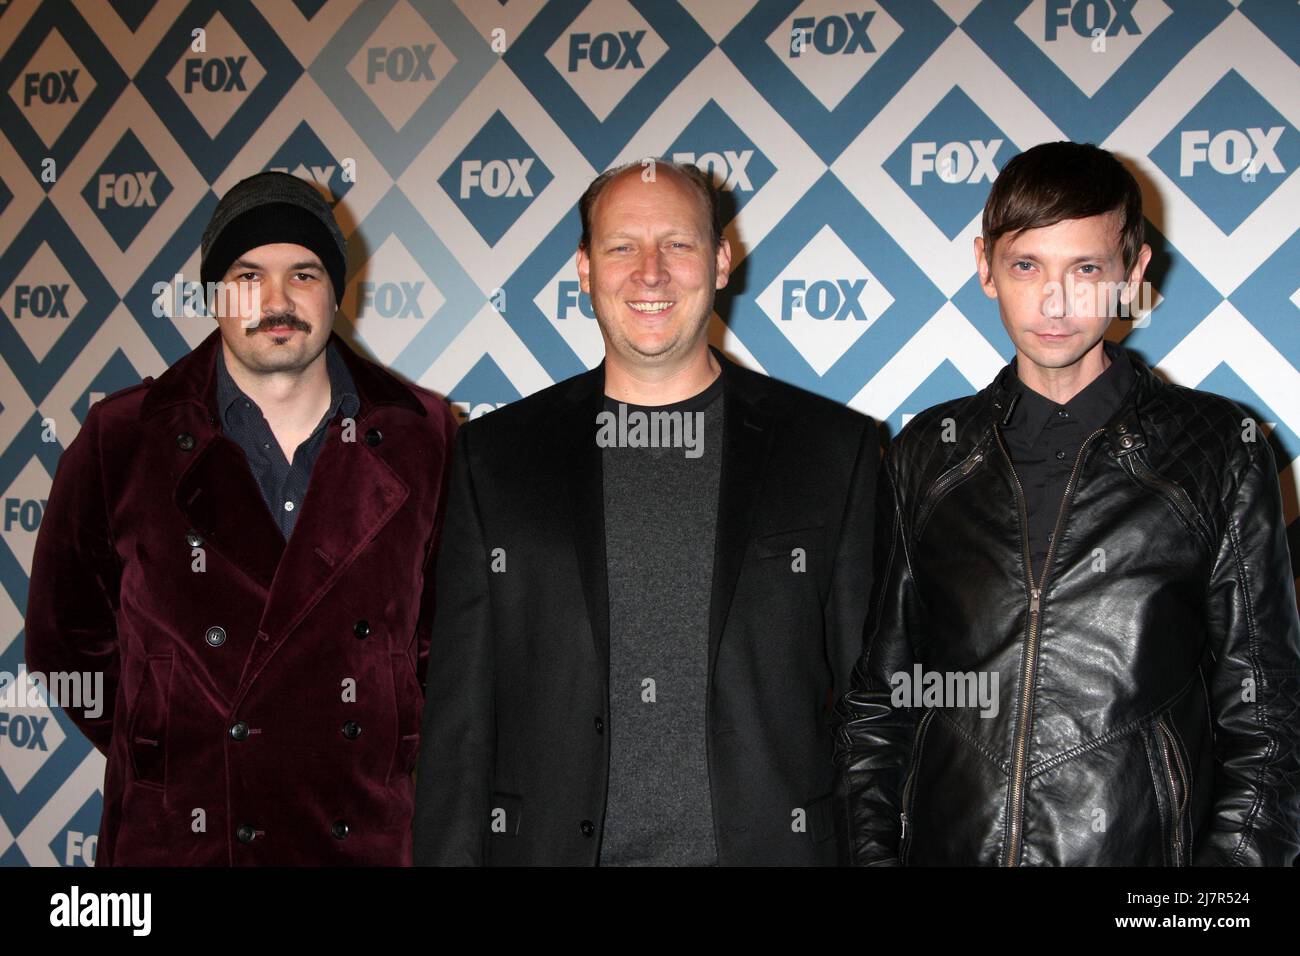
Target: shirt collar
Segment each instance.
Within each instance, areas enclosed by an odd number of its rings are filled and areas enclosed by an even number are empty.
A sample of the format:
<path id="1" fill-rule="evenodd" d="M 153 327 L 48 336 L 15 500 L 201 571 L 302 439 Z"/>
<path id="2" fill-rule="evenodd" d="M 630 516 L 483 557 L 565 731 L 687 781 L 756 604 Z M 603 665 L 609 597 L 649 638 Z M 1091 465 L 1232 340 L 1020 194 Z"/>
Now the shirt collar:
<path id="1" fill-rule="evenodd" d="M 1104 426 L 1121 404 L 1134 380 L 1134 373 L 1126 349 L 1105 340 L 1102 344 L 1110 363 L 1106 370 L 1066 403 L 1060 404 L 1026 386 L 1019 378 L 1015 359 L 1002 371 L 1002 384 L 1018 398 L 1007 428 L 1021 431 L 1021 437 L 1031 443 L 1036 441 L 1047 421 L 1059 410 L 1065 410 L 1090 432 Z"/>
<path id="2" fill-rule="evenodd" d="M 353 379 L 341 355 L 331 340 L 326 346 L 326 362 L 331 391 L 330 407 L 321 421 L 330 422 L 341 410 L 345 417 L 354 417 L 359 408 L 360 402 Z M 256 403 L 243 392 L 230 374 L 224 359 L 224 350 L 219 343 L 217 350 L 217 379 L 216 384 L 218 408 L 226 425 L 230 426 L 232 413 L 241 399 L 249 402 L 256 408 Z"/>

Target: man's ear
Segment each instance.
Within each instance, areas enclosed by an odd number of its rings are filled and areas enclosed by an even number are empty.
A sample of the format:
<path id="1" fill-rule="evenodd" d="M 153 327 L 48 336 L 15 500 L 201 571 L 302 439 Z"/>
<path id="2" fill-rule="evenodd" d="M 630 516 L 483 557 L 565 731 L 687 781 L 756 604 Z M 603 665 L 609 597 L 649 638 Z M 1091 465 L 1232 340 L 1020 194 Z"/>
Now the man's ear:
<path id="1" fill-rule="evenodd" d="M 991 246 L 986 247 L 984 236 L 976 236 L 974 240 L 974 249 L 978 275 L 981 287 L 988 298 L 997 299 L 997 291 L 991 279 L 991 267 L 987 253 L 991 253 Z"/>
<path id="2" fill-rule="evenodd" d="M 723 236 L 717 249 L 715 261 L 716 267 L 716 274 L 715 289 L 723 289 L 729 280 L 731 265 L 731 251 L 728 239 Z"/>
<path id="3" fill-rule="evenodd" d="M 1121 302 L 1127 305 L 1136 301 L 1142 301 L 1140 294 L 1140 285 L 1152 255 L 1152 251 L 1149 245 L 1144 243 L 1141 247 L 1135 264 L 1128 274 L 1126 283 L 1121 296 Z"/>
<path id="4" fill-rule="evenodd" d="M 590 260 L 587 249 L 583 246 L 579 245 L 576 255 L 576 265 L 581 291 L 591 295 L 590 284 Z"/>
<path id="5" fill-rule="evenodd" d="M 1148 244 L 1144 243 L 1140 248 L 1137 261 L 1129 277 L 1129 283 L 1135 285 L 1141 281 L 1152 256 L 1152 249 Z"/>

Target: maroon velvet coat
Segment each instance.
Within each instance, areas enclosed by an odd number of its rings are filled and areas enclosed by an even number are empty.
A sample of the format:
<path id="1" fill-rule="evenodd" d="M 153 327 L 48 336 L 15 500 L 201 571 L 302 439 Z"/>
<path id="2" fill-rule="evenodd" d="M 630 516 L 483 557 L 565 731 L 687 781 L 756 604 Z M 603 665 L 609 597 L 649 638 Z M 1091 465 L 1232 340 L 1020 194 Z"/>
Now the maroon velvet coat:
<path id="1" fill-rule="evenodd" d="M 105 671 L 105 710 L 97 720 L 71 709 L 67 713 L 107 758 L 97 865 L 410 864 L 413 790 L 433 594 L 431 570 L 443 504 L 444 474 L 455 424 L 449 409 L 430 392 L 404 384 L 335 338 L 361 398 L 352 442 L 337 419 L 329 425 L 294 532 L 287 543 L 279 533 L 240 448 L 220 431 L 215 395 L 215 360 L 221 337 L 215 333 L 162 375 L 97 402 L 60 461 L 36 546 L 26 622 L 26 655 L 29 671 Z"/>

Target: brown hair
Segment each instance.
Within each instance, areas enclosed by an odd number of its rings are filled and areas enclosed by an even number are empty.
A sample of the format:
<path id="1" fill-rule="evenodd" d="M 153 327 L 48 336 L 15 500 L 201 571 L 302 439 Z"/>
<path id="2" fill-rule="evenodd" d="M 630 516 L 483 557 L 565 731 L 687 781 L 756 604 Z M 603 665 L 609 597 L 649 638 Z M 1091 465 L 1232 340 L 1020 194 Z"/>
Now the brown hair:
<path id="1" fill-rule="evenodd" d="M 983 210 L 982 231 L 990 258 L 997 238 L 1024 230 L 1049 226 L 1068 219 L 1080 219 L 1113 212 L 1120 213 L 1120 241 L 1125 271 L 1133 269 L 1144 239 L 1141 193 L 1134 177 L 1113 154 L 1094 145 L 1062 141 L 1036 145 L 1009 160 L 995 180 Z"/>
<path id="2" fill-rule="evenodd" d="M 687 181 L 701 199 L 706 211 L 710 229 L 710 237 L 715 250 L 721 245 L 723 229 L 721 201 L 718 190 L 711 177 L 693 164 L 676 162 L 660 157 L 647 157 L 646 159 L 629 162 L 607 170 L 594 179 L 584 192 L 578 203 L 582 232 L 578 247 L 587 251 L 590 247 L 592 211 L 596 201 L 605 188 L 613 179 L 630 170 L 645 165 L 657 171 L 665 167 L 677 173 Z"/>

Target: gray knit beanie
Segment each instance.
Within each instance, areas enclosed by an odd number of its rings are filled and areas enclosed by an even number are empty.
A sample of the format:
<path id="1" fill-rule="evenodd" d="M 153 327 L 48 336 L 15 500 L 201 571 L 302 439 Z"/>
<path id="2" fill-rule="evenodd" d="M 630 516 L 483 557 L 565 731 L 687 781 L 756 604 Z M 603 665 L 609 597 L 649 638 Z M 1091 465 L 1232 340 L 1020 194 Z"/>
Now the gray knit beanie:
<path id="1" fill-rule="evenodd" d="M 206 289 L 211 282 L 220 282 L 233 261 L 251 249 L 270 243 L 295 243 L 310 249 L 320 258 L 333 286 L 336 304 L 342 301 L 346 270 L 346 243 L 331 209 L 319 191 L 304 180 L 287 173 L 268 171 L 243 179 L 228 190 L 218 203 L 201 240 L 201 281 Z"/>

